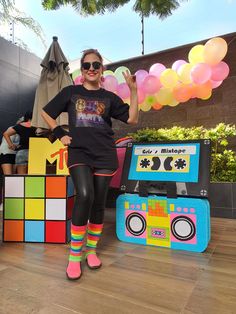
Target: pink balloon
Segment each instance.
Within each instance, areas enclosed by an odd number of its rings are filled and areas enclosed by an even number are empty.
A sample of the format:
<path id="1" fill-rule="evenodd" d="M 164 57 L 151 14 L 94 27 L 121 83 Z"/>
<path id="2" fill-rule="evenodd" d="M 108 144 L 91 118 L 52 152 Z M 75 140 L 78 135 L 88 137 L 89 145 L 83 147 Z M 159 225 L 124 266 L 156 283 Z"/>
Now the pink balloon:
<path id="1" fill-rule="evenodd" d="M 128 83 L 122 83 L 118 85 L 117 88 L 117 94 L 123 99 L 129 98 L 130 96 L 130 90 L 127 84 Z"/>
<path id="2" fill-rule="evenodd" d="M 223 61 L 222 61 L 217 64 L 213 66 L 212 65 L 212 69 L 211 80 L 217 81 L 221 81 L 225 79 L 229 74 L 229 66 Z"/>
<path id="3" fill-rule="evenodd" d="M 144 80 L 142 86 L 144 92 L 148 94 L 153 94 L 157 92 L 160 89 L 161 85 L 160 81 L 159 80 L 156 76 L 152 75 L 148 75 Z"/>
<path id="4" fill-rule="evenodd" d="M 152 75 L 153 75 L 159 78 L 161 74 L 166 68 L 163 64 L 159 63 L 156 63 L 152 65 L 149 70 L 149 74 Z"/>
<path id="5" fill-rule="evenodd" d="M 111 75 L 107 75 L 104 80 L 103 85 L 104 89 L 108 90 L 109 91 L 116 92 L 118 84 L 117 78 L 115 76 Z"/>
<path id="6" fill-rule="evenodd" d="M 81 85 L 82 84 L 81 80 L 82 76 L 80 75 L 74 79 L 75 86 L 76 85 Z"/>
<path id="7" fill-rule="evenodd" d="M 208 64 L 202 63 L 197 63 L 192 69 L 190 73 L 190 76 L 193 83 L 198 84 L 203 84 L 209 80 L 211 76 L 212 70 L 211 72 L 211 68 Z"/>
<path id="8" fill-rule="evenodd" d="M 219 87 L 222 83 L 224 81 L 218 81 L 210 80 L 211 84 L 213 89 Z"/>
<path id="9" fill-rule="evenodd" d="M 145 70 L 141 70 L 143 69 L 136 71 L 136 73 L 135 73 L 137 85 L 138 87 L 141 86 L 141 85 L 146 77 L 148 76 L 148 72 Z"/>
<path id="10" fill-rule="evenodd" d="M 145 94 L 142 88 L 140 88 L 142 87 L 138 88 L 137 92 L 138 96 L 138 102 L 139 104 L 143 102 L 145 98 Z"/>
<path id="11" fill-rule="evenodd" d="M 182 65 L 188 63 L 184 60 L 179 60 L 175 61 L 172 65 L 172 69 L 177 72 L 177 71 L 180 67 Z"/>

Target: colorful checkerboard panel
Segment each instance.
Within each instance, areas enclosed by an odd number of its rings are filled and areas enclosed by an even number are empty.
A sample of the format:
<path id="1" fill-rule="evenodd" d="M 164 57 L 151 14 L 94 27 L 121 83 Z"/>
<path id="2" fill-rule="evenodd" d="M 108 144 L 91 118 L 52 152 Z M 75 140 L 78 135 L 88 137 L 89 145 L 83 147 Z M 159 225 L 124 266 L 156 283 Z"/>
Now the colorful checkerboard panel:
<path id="1" fill-rule="evenodd" d="M 3 241 L 8 242 L 35 242 L 58 243 L 67 243 L 70 239 L 70 226 L 72 214 L 72 210 L 74 203 L 74 187 L 70 176 L 47 175 L 39 176 L 28 175 L 26 176 L 4 176 L 4 183 L 3 222 Z"/>

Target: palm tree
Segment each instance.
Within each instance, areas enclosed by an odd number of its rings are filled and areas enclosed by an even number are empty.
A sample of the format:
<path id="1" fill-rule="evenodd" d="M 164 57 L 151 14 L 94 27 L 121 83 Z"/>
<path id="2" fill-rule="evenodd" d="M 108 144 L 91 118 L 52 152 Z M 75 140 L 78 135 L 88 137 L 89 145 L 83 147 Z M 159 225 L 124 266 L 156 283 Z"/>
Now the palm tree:
<path id="1" fill-rule="evenodd" d="M 47 10 L 55 10 L 61 7 L 61 6 L 70 5 L 81 15 L 83 16 L 99 14 L 104 14 L 106 10 L 109 12 L 113 12 L 117 9 L 130 1 L 131 0 L 119 0 L 115 1 L 107 0 L 79 0 L 81 1 L 73 0 L 43 0 L 42 3 L 43 7 Z M 185 0 L 176 1 L 178 0 L 136 0 L 133 7 L 133 10 L 140 15 L 141 19 L 142 29 L 142 54 L 144 54 L 144 17 L 147 17 L 151 15 L 157 15 L 161 20 L 171 15 L 173 10 L 177 9 L 179 6 L 181 1 Z"/>
<path id="2" fill-rule="evenodd" d="M 61 6 L 70 5 L 77 11 L 82 15 L 87 15 L 104 14 L 106 10 L 112 12 L 113 12 L 117 9 L 130 1 L 131 0 L 118 0 L 114 1 L 108 0 L 79 0 L 81 1 L 75 0 L 42 0 L 43 7 L 47 10 L 55 10 L 61 7 Z M 136 0 L 133 7 L 134 11 L 141 16 L 147 17 L 152 14 L 156 15 L 162 19 L 172 14 L 172 11 L 178 8 L 180 4 L 181 0 L 180 1 L 174 0 Z"/>
<path id="3" fill-rule="evenodd" d="M 41 41 L 45 48 L 46 48 L 45 39 L 44 40 L 45 37 L 42 29 L 38 22 L 36 22 L 32 17 L 28 16 L 23 12 L 19 11 L 15 6 L 15 0 L 0 0 L 0 18 L 1 24 L 5 23 L 10 24 L 14 27 L 14 25 L 20 24 L 33 31 L 36 35 Z M 17 39 L 19 45 L 24 48 L 26 49 L 28 48 L 24 42 L 19 39 Z"/>

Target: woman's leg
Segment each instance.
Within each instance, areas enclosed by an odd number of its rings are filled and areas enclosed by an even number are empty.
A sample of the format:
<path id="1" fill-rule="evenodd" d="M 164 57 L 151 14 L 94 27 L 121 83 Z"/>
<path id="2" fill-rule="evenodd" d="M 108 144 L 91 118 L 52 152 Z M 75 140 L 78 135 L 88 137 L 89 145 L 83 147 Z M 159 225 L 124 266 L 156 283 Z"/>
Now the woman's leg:
<path id="1" fill-rule="evenodd" d="M 16 166 L 17 172 L 17 174 L 24 174 L 22 175 L 27 174 L 27 165 L 18 165 Z"/>
<path id="2" fill-rule="evenodd" d="M 70 174 L 74 184 L 76 192 L 76 198 L 74 206 L 72 213 L 71 236 L 71 245 L 70 250 L 69 261 L 66 273 L 69 279 L 78 279 L 81 275 L 81 265 L 80 265 L 82 258 L 82 248 L 86 231 L 89 214 L 93 201 L 93 175 L 92 171 L 89 166 L 83 165 L 77 165 L 77 166 L 70 168 Z"/>
<path id="3" fill-rule="evenodd" d="M 89 219 L 89 215 L 94 199 L 93 173 L 91 167 L 84 165 L 77 165 L 70 168 L 70 173 L 76 192 L 76 196 L 74 206 L 72 213 L 72 223 L 78 226 L 87 225 L 88 219 Z"/>
<path id="4" fill-rule="evenodd" d="M 104 213 L 107 195 L 108 190 L 110 181 L 111 181 L 112 175 L 98 175 L 97 176 L 95 172 L 94 179 L 94 201 L 91 210 L 89 218 L 89 223 L 88 225 L 86 251 L 87 263 L 89 267 L 95 269 L 100 267 L 102 263 L 96 254 L 96 248 L 102 232 L 103 226 Z"/>
<path id="5" fill-rule="evenodd" d="M 3 164 L 1 165 L 2 169 L 4 175 L 9 175 L 13 174 L 13 165 L 11 164 Z"/>

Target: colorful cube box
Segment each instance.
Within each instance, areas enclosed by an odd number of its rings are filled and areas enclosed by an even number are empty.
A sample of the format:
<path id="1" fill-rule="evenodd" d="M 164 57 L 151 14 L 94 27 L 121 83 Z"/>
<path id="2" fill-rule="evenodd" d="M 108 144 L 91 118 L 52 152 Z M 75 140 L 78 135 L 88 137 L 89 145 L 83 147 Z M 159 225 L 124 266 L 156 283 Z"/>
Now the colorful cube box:
<path id="1" fill-rule="evenodd" d="M 70 240 L 70 226 L 75 196 L 73 183 L 69 176 L 57 175 L 26 175 L 24 176 L 4 176 L 4 183 L 3 220 L 3 241 L 8 242 L 26 242 L 59 243 L 68 243 Z"/>

